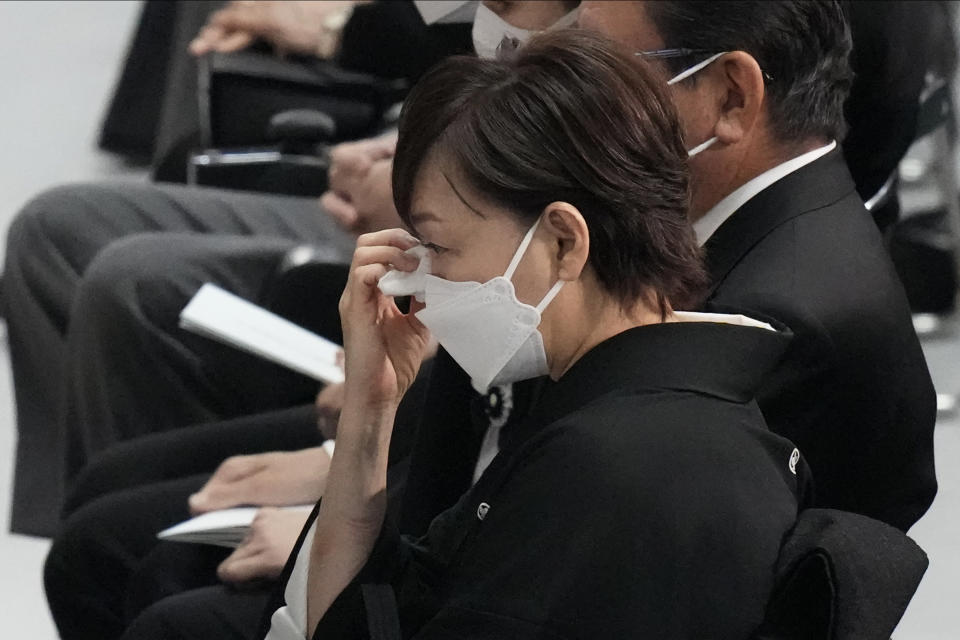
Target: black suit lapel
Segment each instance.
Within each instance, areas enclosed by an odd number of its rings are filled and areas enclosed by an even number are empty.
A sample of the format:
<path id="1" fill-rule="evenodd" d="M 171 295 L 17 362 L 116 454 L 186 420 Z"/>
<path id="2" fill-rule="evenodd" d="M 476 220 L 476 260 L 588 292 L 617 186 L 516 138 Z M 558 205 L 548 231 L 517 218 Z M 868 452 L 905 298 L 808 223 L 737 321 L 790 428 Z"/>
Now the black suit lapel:
<path id="1" fill-rule="evenodd" d="M 708 272 L 711 280 L 710 297 L 738 262 L 762 239 L 780 225 L 800 215 L 826 207 L 855 192 L 855 186 L 841 152 L 838 148 L 774 183 L 752 198 L 725 221 L 704 245 Z"/>

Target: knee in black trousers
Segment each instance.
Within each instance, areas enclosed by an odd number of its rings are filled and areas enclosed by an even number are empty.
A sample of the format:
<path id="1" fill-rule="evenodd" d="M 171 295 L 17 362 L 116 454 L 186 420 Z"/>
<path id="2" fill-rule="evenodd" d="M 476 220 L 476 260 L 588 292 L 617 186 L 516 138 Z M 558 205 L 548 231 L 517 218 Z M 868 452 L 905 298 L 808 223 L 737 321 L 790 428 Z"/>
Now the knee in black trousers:
<path id="1" fill-rule="evenodd" d="M 261 589 L 245 591 L 226 586 L 207 587 L 169 597 L 151 606 L 133 621 L 123 636 L 123 640 L 255 640 L 260 629 L 260 623 L 272 589 L 271 585 Z"/>

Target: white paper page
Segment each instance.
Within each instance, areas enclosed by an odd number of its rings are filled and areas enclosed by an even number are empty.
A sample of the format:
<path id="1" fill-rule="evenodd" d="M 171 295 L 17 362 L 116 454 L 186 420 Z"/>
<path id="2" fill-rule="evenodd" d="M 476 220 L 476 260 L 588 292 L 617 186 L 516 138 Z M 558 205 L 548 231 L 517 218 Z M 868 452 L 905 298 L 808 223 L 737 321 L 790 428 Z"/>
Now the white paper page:
<path id="1" fill-rule="evenodd" d="M 162 540 L 208 544 L 234 548 L 243 543 L 259 507 L 239 507 L 205 513 L 168 528 L 158 533 L 157 537 Z M 313 505 L 283 507 L 283 509 L 309 511 L 313 509 Z"/>
<path id="2" fill-rule="evenodd" d="M 342 347 L 208 282 L 203 285 L 180 314 L 180 326 L 195 333 L 209 337 L 254 354 L 327 384 L 343 383 L 344 373 L 338 363 Z"/>

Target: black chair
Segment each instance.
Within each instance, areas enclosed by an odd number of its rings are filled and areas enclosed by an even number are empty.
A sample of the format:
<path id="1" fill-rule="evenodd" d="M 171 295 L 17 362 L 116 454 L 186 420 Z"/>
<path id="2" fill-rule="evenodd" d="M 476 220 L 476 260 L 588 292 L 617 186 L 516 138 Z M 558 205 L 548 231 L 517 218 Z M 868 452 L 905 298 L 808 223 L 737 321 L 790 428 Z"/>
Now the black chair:
<path id="1" fill-rule="evenodd" d="M 389 125 L 397 112 L 394 107 L 402 100 L 409 88 L 406 81 L 347 71 L 330 62 L 310 60 L 283 60 L 254 50 L 229 54 L 212 53 L 203 59 L 199 76 L 198 96 L 201 116 L 201 149 L 188 160 L 188 184 L 316 197 L 325 190 L 328 161 L 326 155 L 329 146 L 338 142 L 376 135 Z"/>
<path id="2" fill-rule="evenodd" d="M 777 564 L 774 590 L 763 621 L 753 640 L 853 640 L 890 638 L 918 587 L 928 565 L 926 553 L 902 532 L 886 524 L 857 514 L 827 509 L 807 509 L 800 513 L 797 523 L 785 540 Z"/>

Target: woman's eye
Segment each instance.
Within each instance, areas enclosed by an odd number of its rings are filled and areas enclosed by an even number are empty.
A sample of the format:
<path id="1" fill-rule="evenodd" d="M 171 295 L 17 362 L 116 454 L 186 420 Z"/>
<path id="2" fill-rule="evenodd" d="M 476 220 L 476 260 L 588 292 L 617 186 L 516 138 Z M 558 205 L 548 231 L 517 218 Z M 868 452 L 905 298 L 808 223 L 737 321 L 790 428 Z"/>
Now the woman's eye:
<path id="1" fill-rule="evenodd" d="M 445 253 L 448 249 L 435 244 L 430 242 L 426 242 L 422 244 L 424 247 L 438 255 Z"/>

